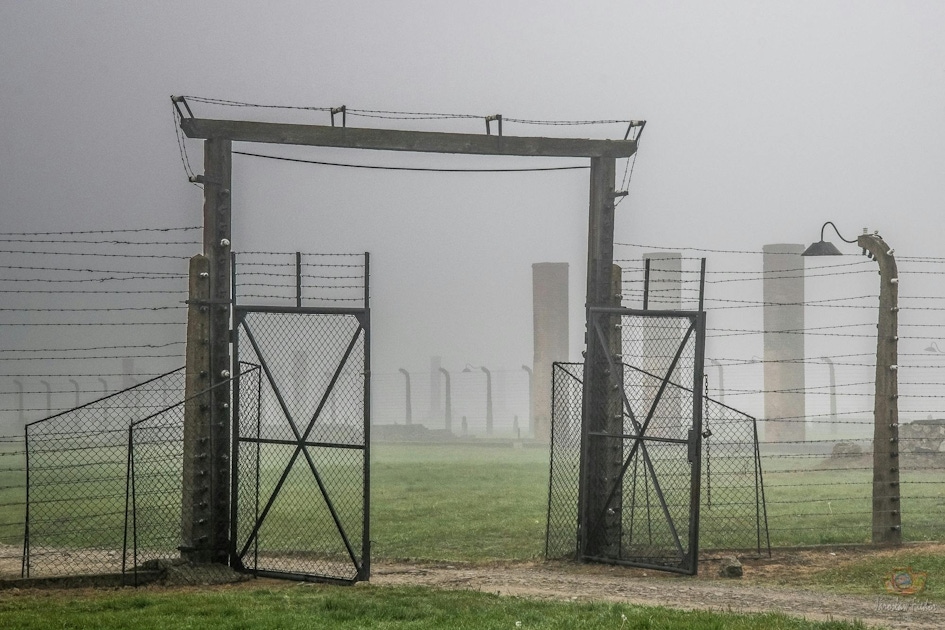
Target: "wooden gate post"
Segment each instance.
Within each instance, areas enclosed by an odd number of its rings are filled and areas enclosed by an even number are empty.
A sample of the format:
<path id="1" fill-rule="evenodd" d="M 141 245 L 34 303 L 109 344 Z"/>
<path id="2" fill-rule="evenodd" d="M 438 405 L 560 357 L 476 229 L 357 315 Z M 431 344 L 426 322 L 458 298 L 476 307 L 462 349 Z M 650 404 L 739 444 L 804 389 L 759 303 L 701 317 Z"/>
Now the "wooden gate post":
<path id="1" fill-rule="evenodd" d="M 585 340 L 586 344 L 583 388 L 581 476 L 579 486 L 579 554 L 588 557 L 616 557 L 619 552 L 622 496 L 617 488 L 608 511 L 607 500 L 618 479 L 622 464 L 622 439 L 600 437 L 600 433 L 621 436 L 623 427 L 621 390 L 612 388 L 611 382 L 617 375 L 611 375 L 605 349 L 613 350 L 617 331 L 610 317 L 602 318 L 603 340 L 598 340 L 590 309 L 594 307 L 609 307 L 620 304 L 614 286 L 615 275 L 613 262 L 615 158 L 596 157 L 591 159 Z"/>
<path id="2" fill-rule="evenodd" d="M 212 562 L 227 563 L 230 552 L 230 443 L 231 425 L 230 402 L 230 360 L 231 280 L 230 271 L 232 142 L 228 139 L 212 138 L 205 141 L 205 158 L 204 251 L 210 262 L 210 291 L 211 295 L 210 338 L 210 429 L 209 440 L 211 465 L 210 532 L 209 550 Z"/>
<path id="3" fill-rule="evenodd" d="M 204 390 L 206 394 L 185 407 L 183 526 L 183 556 L 197 563 L 228 563 L 231 551 L 230 534 L 230 378 L 230 346 L 231 288 L 230 265 L 231 211 L 231 140 L 209 137 L 204 144 L 204 175 L 198 180 L 204 185 L 204 241 L 202 261 L 192 263 L 192 296 L 188 327 L 187 374 L 188 398 Z"/>

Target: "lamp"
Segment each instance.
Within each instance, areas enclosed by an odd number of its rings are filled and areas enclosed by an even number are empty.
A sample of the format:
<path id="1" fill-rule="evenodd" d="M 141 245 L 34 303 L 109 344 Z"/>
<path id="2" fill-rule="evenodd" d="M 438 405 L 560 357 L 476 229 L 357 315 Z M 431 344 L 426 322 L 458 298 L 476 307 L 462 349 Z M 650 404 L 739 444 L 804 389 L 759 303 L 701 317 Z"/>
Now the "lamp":
<path id="1" fill-rule="evenodd" d="M 826 221 L 822 227 L 820 241 L 812 244 L 800 255 L 805 256 L 837 256 L 842 254 L 833 243 L 824 240 L 824 231 L 827 225 L 832 226 L 838 237 L 846 243 L 856 243 L 856 241 L 846 239 L 841 235 L 836 227 L 831 221 Z"/>

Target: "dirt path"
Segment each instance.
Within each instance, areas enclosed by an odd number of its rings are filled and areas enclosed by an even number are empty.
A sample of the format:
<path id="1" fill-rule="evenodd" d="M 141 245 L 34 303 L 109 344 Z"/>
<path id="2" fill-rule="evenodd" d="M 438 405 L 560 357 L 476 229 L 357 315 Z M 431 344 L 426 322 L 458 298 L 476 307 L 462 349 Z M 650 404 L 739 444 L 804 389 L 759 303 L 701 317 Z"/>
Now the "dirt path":
<path id="1" fill-rule="evenodd" d="M 377 585 L 422 585 L 450 589 L 466 589 L 539 599 L 621 602 L 695 610 L 734 612 L 776 612 L 818 620 L 860 620 L 870 626 L 900 629 L 929 630 L 943 628 L 942 605 L 891 595 L 858 596 L 840 595 L 775 583 L 787 566 L 808 572 L 820 562 L 804 564 L 804 557 L 824 555 L 823 563 L 844 561 L 829 552 L 806 552 L 767 561 L 746 561 L 745 577 L 739 580 L 717 578 L 718 562 L 706 562 L 697 578 L 620 567 L 555 563 L 498 564 L 482 567 L 375 562 L 371 582 Z M 791 581 L 804 578 L 796 572 Z"/>
<path id="2" fill-rule="evenodd" d="M 931 630 L 945 627 L 942 616 L 945 605 L 887 594 L 882 589 L 882 576 L 876 576 L 876 594 L 868 596 L 839 595 L 819 590 L 813 577 L 818 573 L 869 557 L 891 570 L 903 564 L 896 558 L 906 551 L 911 555 L 945 555 L 945 544 L 923 544 L 892 550 L 836 548 L 799 551 L 778 550 L 771 558 L 743 559 L 744 576 L 739 579 L 718 578 L 719 561 L 702 561 L 698 577 L 682 576 L 660 572 L 603 565 L 559 562 L 497 563 L 486 565 L 457 565 L 374 560 L 371 581 L 375 585 L 417 585 L 448 589 L 465 589 L 538 599 L 582 601 L 606 601 L 687 609 L 729 612 L 776 612 L 818 620 L 860 620 L 872 627 L 913 630 Z M 5 564 L 0 553 L 0 576 L 13 577 L 19 573 L 19 559 L 11 556 Z M 230 586 L 237 588 L 257 588 L 261 582 L 251 580 Z M 292 582 L 272 581 L 274 585 L 291 586 Z M 173 581 L 160 588 L 176 588 Z"/>

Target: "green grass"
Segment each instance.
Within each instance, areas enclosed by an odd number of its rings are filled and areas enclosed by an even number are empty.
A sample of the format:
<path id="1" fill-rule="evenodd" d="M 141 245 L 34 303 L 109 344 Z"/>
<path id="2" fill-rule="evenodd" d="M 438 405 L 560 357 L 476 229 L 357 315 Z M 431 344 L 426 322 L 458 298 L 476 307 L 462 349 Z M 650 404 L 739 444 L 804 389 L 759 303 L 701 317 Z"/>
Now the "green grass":
<path id="1" fill-rule="evenodd" d="M 548 489 L 548 453 L 542 448 L 515 449 L 508 445 L 479 446 L 440 444 L 421 445 L 375 444 L 372 448 L 372 526 L 373 556 L 383 558 L 478 562 L 493 560 L 527 560 L 543 556 Z M 773 547 L 870 542 L 870 470 L 797 470 L 797 460 L 772 457 L 764 459 L 768 520 Z M 102 460 L 98 467 L 46 468 L 31 498 L 49 500 L 32 511 L 34 544 L 56 547 L 120 546 L 124 522 L 124 457 L 118 447 L 86 450 L 81 455 Z M 311 550 L 323 553 L 340 553 L 340 543 L 328 533 L 334 527 L 304 460 L 300 457 L 263 529 L 263 544 L 271 552 Z M 139 546 L 165 545 L 178 532 L 173 522 L 179 509 L 180 475 L 172 458 L 151 457 L 144 447 L 138 455 Z M 945 500 L 945 471 L 903 471 L 903 533 L 906 540 L 940 540 Z M 360 451 L 312 451 L 352 539 L 360 539 Z M 746 532 L 746 546 L 754 541 L 752 493 L 739 490 L 742 504 L 726 507 L 724 479 L 716 476 L 715 495 L 719 504 L 702 510 L 702 549 L 725 547 L 733 532 Z M 13 471 L 0 475 L 0 510 L 0 521 L 19 522 L 22 518 L 22 488 L 15 488 L 21 474 Z M 293 449 L 284 446 L 264 445 L 272 451 L 262 472 L 264 505 Z M 250 530 L 256 507 L 248 494 L 241 494 L 242 536 Z M 18 526 L 0 533 L 11 540 L 22 531 Z M 323 542 L 312 542 L 317 532 L 323 532 Z M 742 510 L 738 520 L 728 510 Z M 105 544 L 101 539 L 105 531 L 111 532 Z M 92 478 L 84 481 L 74 479 L 81 474 Z M 59 511 L 67 510 L 67 521 Z"/>
<path id="2" fill-rule="evenodd" d="M 172 630 L 188 628 L 250 629 L 377 628 L 405 628 L 419 630 L 438 628 L 487 630 L 599 628 L 617 630 L 657 629 L 666 630 L 850 630 L 866 628 L 860 623 L 807 621 L 778 614 L 727 614 L 682 611 L 610 603 L 546 602 L 467 591 L 448 591 L 411 587 L 362 587 L 350 588 L 313 585 L 280 585 L 271 587 L 245 586 L 182 591 L 56 593 L 0 594 L 0 624 L 3 628 L 29 630 L 97 628 L 103 630 L 132 627 L 141 630 Z"/>
<path id="3" fill-rule="evenodd" d="M 22 444 L 15 442 L 0 442 L 0 543 L 11 544 L 15 545 L 20 543 L 23 530 L 22 524 L 25 511 L 25 456 L 22 452 Z"/>
<path id="4" fill-rule="evenodd" d="M 806 471 L 765 471 L 765 490 L 772 547 L 826 544 L 865 544 L 871 541 L 872 471 L 868 469 L 834 470 L 811 469 Z M 903 539 L 909 541 L 940 540 L 943 532 L 942 515 L 945 510 L 945 473 L 939 469 L 901 472 Z"/>
<path id="5" fill-rule="evenodd" d="M 492 559 L 531 559 L 543 555 L 547 504 L 548 454 L 542 449 L 524 449 L 458 446 L 414 447 L 380 444 L 374 448 L 374 465 L 372 471 L 372 534 L 375 555 L 380 557 L 459 561 L 480 561 Z"/>
<path id="6" fill-rule="evenodd" d="M 941 580 L 945 573 L 945 554 L 935 555 L 903 547 L 891 554 L 881 554 L 865 556 L 849 562 L 844 562 L 835 568 L 802 574 L 798 579 L 791 579 L 790 573 L 786 573 L 781 581 L 807 588 L 817 588 L 850 594 L 888 596 L 883 580 L 896 568 L 906 568 L 926 572 L 928 576 L 925 591 L 912 597 L 922 600 L 940 602 L 945 602 L 945 583 Z"/>

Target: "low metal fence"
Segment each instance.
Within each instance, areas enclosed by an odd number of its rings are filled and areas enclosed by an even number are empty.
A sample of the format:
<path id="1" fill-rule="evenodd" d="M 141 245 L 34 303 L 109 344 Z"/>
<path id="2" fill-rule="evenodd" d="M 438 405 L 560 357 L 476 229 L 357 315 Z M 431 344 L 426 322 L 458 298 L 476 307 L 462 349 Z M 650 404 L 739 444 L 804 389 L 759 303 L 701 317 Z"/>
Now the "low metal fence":
<path id="1" fill-rule="evenodd" d="M 0 531 L 5 536 L 2 549 L 11 557 L 13 528 L 22 525 L 21 575 L 25 577 L 102 574 L 135 572 L 150 561 L 178 559 L 181 540 L 184 413 L 184 369 L 178 369 L 80 407 L 27 425 L 23 445 L 23 519 Z M 246 366 L 237 378 L 258 377 L 259 366 Z M 258 388 L 246 387 L 248 397 Z M 4 505 L 16 507 L 15 500 Z M 245 405 L 250 413 L 255 405 Z"/>

